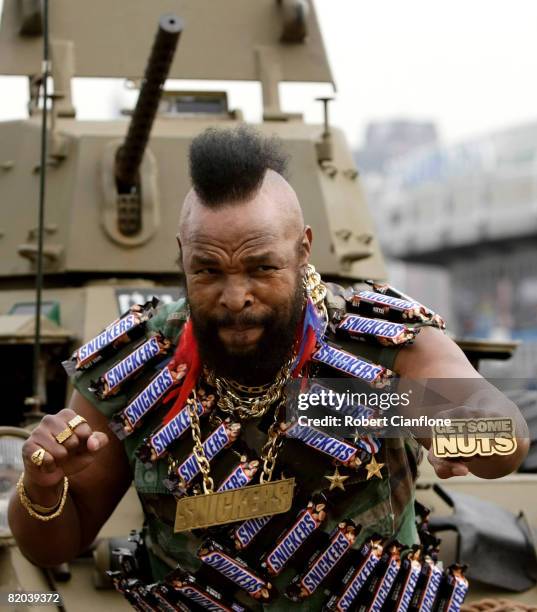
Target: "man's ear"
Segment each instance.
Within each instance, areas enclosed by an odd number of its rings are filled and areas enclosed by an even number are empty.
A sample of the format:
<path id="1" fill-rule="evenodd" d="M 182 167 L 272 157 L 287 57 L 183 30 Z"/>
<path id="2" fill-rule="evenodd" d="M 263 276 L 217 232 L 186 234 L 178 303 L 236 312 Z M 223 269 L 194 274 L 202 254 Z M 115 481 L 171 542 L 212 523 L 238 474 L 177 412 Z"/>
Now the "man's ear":
<path id="1" fill-rule="evenodd" d="M 178 247 L 178 255 L 176 261 L 178 267 L 180 272 L 184 275 L 184 268 L 182 258 L 183 253 L 179 234 L 176 234 L 176 239 Z"/>
<path id="2" fill-rule="evenodd" d="M 310 226 L 305 226 L 300 246 L 300 266 L 304 266 L 309 263 L 311 252 L 312 239 L 313 239 L 312 231 Z"/>

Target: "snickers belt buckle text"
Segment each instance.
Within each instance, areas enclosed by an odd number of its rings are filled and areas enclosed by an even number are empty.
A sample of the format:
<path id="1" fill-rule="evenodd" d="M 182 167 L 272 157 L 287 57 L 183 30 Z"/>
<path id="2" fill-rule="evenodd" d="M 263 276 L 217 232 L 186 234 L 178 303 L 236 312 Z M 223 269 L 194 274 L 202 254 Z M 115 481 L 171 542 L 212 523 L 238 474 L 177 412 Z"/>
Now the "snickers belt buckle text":
<path id="1" fill-rule="evenodd" d="M 288 478 L 260 484 L 252 485 L 237 489 L 205 494 L 189 497 L 185 497 L 177 501 L 174 532 L 180 532 L 262 517 L 287 512 L 290 508 L 292 503 L 295 478 Z"/>

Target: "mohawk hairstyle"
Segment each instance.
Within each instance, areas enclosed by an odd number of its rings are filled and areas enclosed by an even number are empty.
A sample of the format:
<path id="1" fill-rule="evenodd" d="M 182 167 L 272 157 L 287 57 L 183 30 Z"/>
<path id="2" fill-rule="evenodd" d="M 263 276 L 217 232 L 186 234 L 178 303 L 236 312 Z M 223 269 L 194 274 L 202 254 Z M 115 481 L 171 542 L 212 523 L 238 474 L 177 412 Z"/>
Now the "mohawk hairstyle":
<path id="1" fill-rule="evenodd" d="M 245 201 L 259 189 L 266 173 L 270 169 L 286 177 L 288 158 L 283 152 L 278 139 L 264 137 L 251 128 L 243 126 L 233 129 L 221 129 L 209 128 L 192 141 L 190 149 L 190 172 L 193 188 L 204 204 L 214 209 L 226 201 Z"/>

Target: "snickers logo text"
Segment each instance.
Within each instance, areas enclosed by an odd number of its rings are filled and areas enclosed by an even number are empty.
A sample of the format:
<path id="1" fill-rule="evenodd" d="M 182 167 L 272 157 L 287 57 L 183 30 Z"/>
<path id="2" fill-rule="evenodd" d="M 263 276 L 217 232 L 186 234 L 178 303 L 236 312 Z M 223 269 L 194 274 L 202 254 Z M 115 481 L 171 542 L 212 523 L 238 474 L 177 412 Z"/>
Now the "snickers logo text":
<path id="1" fill-rule="evenodd" d="M 174 380 L 168 368 L 164 368 L 150 383 L 146 388 L 141 391 L 136 397 L 127 407 L 124 412 L 125 416 L 133 428 L 140 420 L 163 396 L 174 384 Z"/>
<path id="2" fill-rule="evenodd" d="M 160 350 L 159 342 L 156 337 L 152 337 L 110 370 L 104 374 L 104 379 L 108 386 L 109 392 L 117 387 L 130 376 L 150 360 L 159 354 Z"/>

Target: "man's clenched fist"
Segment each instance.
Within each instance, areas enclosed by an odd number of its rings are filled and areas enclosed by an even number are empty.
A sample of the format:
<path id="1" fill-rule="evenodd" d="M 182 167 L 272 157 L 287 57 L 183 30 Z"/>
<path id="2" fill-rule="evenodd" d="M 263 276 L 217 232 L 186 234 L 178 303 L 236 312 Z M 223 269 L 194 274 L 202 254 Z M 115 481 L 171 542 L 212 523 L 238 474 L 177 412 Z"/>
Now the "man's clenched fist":
<path id="1" fill-rule="evenodd" d="M 76 416 L 74 411 L 66 408 L 53 415 L 46 415 L 24 443 L 22 451 L 25 468 L 25 486 L 40 488 L 54 488 L 63 481 L 64 476 L 69 476 L 83 470 L 92 463 L 98 451 L 108 444 L 108 436 L 101 432 L 92 430 L 89 424 L 85 422 L 77 426 L 70 437 L 61 444 L 55 438 L 59 433 L 68 428 L 68 422 Z M 31 454 L 43 447 L 45 454 L 41 466 L 35 465 L 31 460 Z"/>

